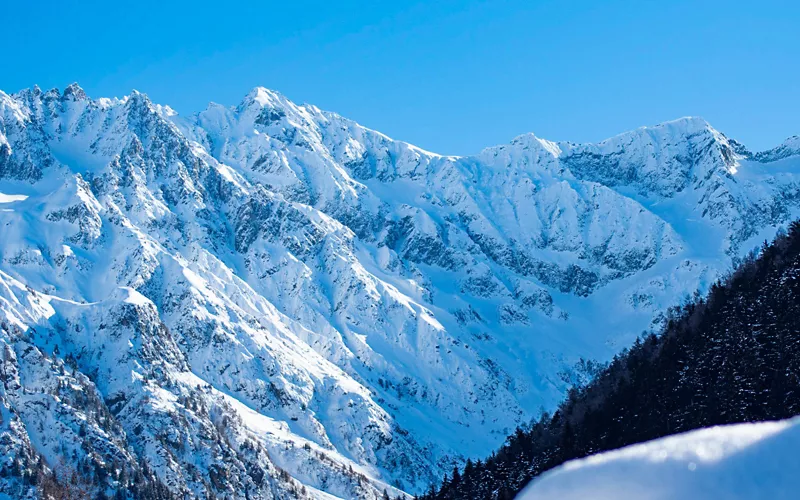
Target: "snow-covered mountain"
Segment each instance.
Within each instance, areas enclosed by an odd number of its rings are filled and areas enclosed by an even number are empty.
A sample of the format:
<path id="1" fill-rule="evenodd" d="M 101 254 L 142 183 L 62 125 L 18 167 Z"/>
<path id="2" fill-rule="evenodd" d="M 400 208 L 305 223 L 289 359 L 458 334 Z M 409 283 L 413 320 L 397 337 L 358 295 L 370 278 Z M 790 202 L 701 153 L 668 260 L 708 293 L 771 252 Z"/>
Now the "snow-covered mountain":
<path id="1" fill-rule="evenodd" d="M 4 355 L 0 399 L 4 441 L 26 465 L 9 470 L 77 464 L 110 492 L 141 476 L 192 496 L 317 497 L 373 498 L 419 491 L 465 458 L 485 456 L 516 426 L 558 402 L 570 385 L 592 376 L 593 360 L 605 361 L 645 329 L 656 326 L 664 309 L 710 283 L 736 259 L 800 212 L 800 145 L 796 137 L 770 151 L 753 154 L 700 119 L 688 118 L 630 132 L 597 144 L 554 143 L 527 134 L 469 157 L 440 157 L 309 105 L 298 106 L 276 92 L 257 87 L 232 109 L 214 104 L 197 115 L 183 116 L 135 91 L 124 99 L 91 99 L 75 84 L 63 91 L 34 89 L 0 96 L 0 311 Z M 33 490 L 14 474 L 0 477 L 0 493 Z"/>
<path id="2" fill-rule="evenodd" d="M 800 445 L 800 421 L 796 419 L 774 422 L 749 423 L 703 429 L 640 444 L 566 463 L 534 480 L 518 498 L 522 500 L 614 500 L 624 498 L 634 498 L 640 500 L 698 500 L 715 499 L 736 500 L 769 499 L 776 500 L 796 498 L 800 482 L 797 473 L 800 463 L 797 450 Z"/>

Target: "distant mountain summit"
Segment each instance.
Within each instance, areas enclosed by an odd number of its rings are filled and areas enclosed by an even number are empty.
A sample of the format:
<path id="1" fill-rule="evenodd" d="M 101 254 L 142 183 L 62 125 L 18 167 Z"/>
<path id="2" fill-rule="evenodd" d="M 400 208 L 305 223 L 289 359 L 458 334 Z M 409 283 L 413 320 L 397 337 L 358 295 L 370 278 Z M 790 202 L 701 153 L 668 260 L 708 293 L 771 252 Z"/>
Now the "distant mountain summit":
<path id="1" fill-rule="evenodd" d="M 752 153 L 696 117 L 632 131 L 596 144 L 555 143 L 528 134 L 468 157 L 441 156 L 393 139 L 314 106 L 295 104 L 279 93 L 257 87 L 234 107 L 215 105 L 186 117 L 136 91 L 126 98 L 92 98 L 73 84 L 63 91 L 34 89 L 0 95 L 0 305 L 4 384 L 0 399 L 8 475 L 0 477 L 0 493 L 28 496 L 37 488 L 28 478 L 73 467 L 94 488 L 112 494 L 136 483 L 141 491 L 167 491 L 174 495 L 267 498 L 319 497 L 376 498 L 418 492 L 469 457 L 485 456 L 517 425 L 556 405 L 570 386 L 592 376 L 591 360 L 606 361 L 642 331 L 660 325 L 663 311 L 697 289 L 702 291 L 733 262 L 798 214 L 800 157 L 794 138 L 770 152 Z"/>

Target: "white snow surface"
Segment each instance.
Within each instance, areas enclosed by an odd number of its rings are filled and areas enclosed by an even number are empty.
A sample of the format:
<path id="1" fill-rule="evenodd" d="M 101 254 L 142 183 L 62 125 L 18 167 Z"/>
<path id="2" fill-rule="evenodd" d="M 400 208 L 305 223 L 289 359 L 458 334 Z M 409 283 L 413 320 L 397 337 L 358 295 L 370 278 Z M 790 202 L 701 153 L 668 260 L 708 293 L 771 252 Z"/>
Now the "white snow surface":
<path id="1" fill-rule="evenodd" d="M 517 497 L 521 500 L 610 500 L 625 499 L 650 500 L 717 500 L 795 499 L 800 488 L 800 453 L 800 419 L 784 421 L 742 424 L 702 429 L 568 462 L 536 479 Z"/>
<path id="2" fill-rule="evenodd" d="M 0 306 L 4 342 L 17 372 L 22 354 L 33 349 L 57 363 L 69 358 L 122 427 L 117 446 L 128 460 L 147 462 L 172 489 L 199 496 L 221 491 L 197 472 L 217 467 L 224 452 L 239 457 L 240 468 L 225 468 L 231 495 L 268 488 L 277 496 L 302 483 L 311 496 L 379 497 L 383 492 L 419 492 L 468 457 L 485 457 L 518 425 L 555 406 L 572 384 L 587 380 L 580 358 L 606 361 L 643 331 L 658 327 L 665 309 L 709 285 L 737 259 L 794 218 L 800 206 L 800 154 L 793 139 L 768 152 L 753 154 L 696 117 L 632 131 L 596 144 L 554 143 L 528 134 L 468 157 L 443 157 L 390 138 L 310 105 L 297 105 L 276 92 L 258 87 L 232 108 L 212 104 L 201 113 L 185 117 L 135 91 L 125 99 L 91 99 L 75 84 L 63 91 L 32 89 L 10 95 L 0 92 Z M 224 449 L 200 455 L 176 439 L 199 431 Z M 269 463 L 267 486 L 242 476 L 253 458 Z M 45 419 L 36 406 L 20 413 L 20 436 Z M 30 443 L 55 460 L 59 451 L 32 437 Z M 243 452 L 219 443 L 246 440 L 259 444 Z M 9 408 L 24 404 L 11 397 L 32 379 L 22 377 L 19 389 L 9 389 Z M 234 434 L 213 438 L 223 416 Z M 148 413 L 125 410 L 139 400 L 148 401 Z"/>
<path id="3" fill-rule="evenodd" d="M 18 201 L 23 201 L 28 198 L 26 197 L 28 196 L 22 195 L 12 195 L 8 194 L 0 193 L 0 203 L 10 203 Z"/>

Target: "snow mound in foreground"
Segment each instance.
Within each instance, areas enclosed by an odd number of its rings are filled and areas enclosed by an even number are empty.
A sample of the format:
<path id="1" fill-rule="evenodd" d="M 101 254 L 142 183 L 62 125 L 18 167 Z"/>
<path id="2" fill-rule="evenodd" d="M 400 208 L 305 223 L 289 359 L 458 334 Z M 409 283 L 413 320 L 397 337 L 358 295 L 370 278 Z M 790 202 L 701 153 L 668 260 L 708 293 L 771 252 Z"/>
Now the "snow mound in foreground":
<path id="1" fill-rule="evenodd" d="M 741 424 L 703 429 L 632 446 L 566 463 L 532 482 L 518 497 L 523 500 L 601 500 L 632 499 L 643 500 L 770 499 L 774 500 L 796 498 L 800 487 L 800 418 L 785 421 Z"/>

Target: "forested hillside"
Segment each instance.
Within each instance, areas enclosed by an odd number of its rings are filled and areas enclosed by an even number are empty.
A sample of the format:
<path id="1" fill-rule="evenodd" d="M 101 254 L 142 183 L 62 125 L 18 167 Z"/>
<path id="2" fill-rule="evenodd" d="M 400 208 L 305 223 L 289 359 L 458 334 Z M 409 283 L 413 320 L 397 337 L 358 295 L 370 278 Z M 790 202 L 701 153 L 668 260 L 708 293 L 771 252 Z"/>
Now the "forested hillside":
<path id="1" fill-rule="evenodd" d="M 516 430 L 503 447 L 485 461 L 468 462 L 465 470 L 455 472 L 436 490 L 424 495 L 421 499 L 512 498 L 534 477 L 568 460 L 685 431 L 713 425 L 787 418 L 800 412 L 800 222 L 795 222 L 771 244 L 765 244 L 759 253 L 748 258 L 731 274 L 712 286 L 707 298 L 699 298 L 673 310 L 661 334 L 647 336 L 619 355 L 586 387 L 572 390 L 554 415 L 545 415 L 528 428 Z"/>

